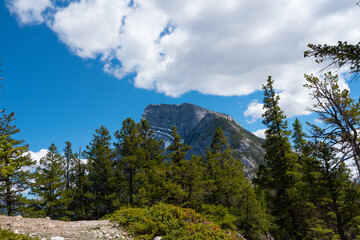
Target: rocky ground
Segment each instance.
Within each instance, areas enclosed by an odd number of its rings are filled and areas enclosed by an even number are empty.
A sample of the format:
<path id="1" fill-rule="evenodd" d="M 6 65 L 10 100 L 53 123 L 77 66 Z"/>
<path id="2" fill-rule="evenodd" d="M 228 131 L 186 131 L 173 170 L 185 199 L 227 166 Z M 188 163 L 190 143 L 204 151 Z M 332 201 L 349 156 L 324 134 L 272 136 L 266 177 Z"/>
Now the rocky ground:
<path id="1" fill-rule="evenodd" d="M 120 239 L 129 240 L 133 239 L 130 235 L 121 229 L 116 223 L 112 223 L 107 220 L 93 221 L 76 221 L 70 222 L 54 220 L 50 220 L 50 218 L 22 218 L 22 216 L 12 217 L 0 215 L 0 226 L 1 228 L 10 230 L 16 233 L 29 235 L 35 237 L 45 240 L 54 239 L 77 240 L 105 240 Z M 54 238 L 59 237 L 61 238 Z"/>

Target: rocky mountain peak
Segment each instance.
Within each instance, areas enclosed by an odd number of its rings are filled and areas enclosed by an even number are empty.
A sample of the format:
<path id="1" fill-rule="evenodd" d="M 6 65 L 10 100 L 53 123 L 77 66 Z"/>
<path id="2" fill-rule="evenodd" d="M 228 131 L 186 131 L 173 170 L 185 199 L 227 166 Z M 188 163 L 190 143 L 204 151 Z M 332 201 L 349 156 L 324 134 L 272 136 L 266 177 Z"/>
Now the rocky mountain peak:
<path id="1" fill-rule="evenodd" d="M 227 114 L 215 112 L 190 103 L 185 103 L 180 105 L 158 104 L 150 104 L 145 109 L 142 118 L 148 121 L 154 131 L 153 137 L 164 141 L 166 148 L 172 143 L 173 139 L 170 133 L 172 125 L 176 127 L 180 136 L 182 137 L 185 143 L 191 146 L 191 150 L 187 153 L 187 158 L 190 158 L 192 154 L 200 155 L 204 153 L 205 149 L 210 146 L 212 139 L 217 128 L 219 126 L 223 129 L 224 133 L 228 140 L 230 146 L 235 150 L 234 155 L 242 160 L 249 177 L 253 175 L 260 162 L 262 162 L 264 151 L 261 146 L 262 140 L 258 138 L 251 133 L 242 128 L 240 124 Z"/>

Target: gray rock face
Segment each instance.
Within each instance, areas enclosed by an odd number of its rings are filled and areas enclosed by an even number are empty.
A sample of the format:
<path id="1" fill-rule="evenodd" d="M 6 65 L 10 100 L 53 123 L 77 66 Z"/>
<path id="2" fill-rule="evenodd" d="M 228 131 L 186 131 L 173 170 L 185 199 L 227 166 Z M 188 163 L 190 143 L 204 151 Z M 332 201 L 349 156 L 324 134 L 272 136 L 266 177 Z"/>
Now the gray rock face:
<path id="1" fill-rule="evenodd" d="M 147 106 L 144 111 L 142 118 L 147 120 L 154 131 L 154 138 L 164 141 L 166 147 L 170 145 L 173 139 L 170 134 L 170 129 L 173 125 L 177 128 L 179 135 L 183 137 L 184 142 L 192 147 L 190 151 L 188 151 L 187 158 L 190 158 L 192 154 L 199 155 L 203 154 L 206 148 L 210 146 L 215 132 L 219 125 L 222 128 L 231 148 L 234 149 L 234 155 L 242 161 L 244 165 L 244 170 L 247 177 L 251 178 L 254 174 L 259 164 L 263 162 L 264 151 L 261 146 L 263 140 L 244 129 L 231 117 L 225 114 L 216 112 L 188 103 L 180 105 L 174 105 L 162 104 L 158 105 L 152 104 Z"/>

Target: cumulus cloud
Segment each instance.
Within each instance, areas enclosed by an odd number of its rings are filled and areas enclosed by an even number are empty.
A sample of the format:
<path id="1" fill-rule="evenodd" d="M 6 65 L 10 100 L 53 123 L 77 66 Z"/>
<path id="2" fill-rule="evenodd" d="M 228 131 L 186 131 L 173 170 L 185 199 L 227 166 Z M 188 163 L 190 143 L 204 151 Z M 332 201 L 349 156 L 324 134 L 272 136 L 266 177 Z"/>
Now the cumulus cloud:
<path id="1" fill-rule="evenodd" d="M 265 133 L 266 129 L 260 129 L 255 132 L 253 132 L 254 135 L 260 138 L 266 139 L 265 138 Z"/>
<path id="2" fill-rule="evenodd" d="M 136 74 L 133 82 L 136 87 L 155 91 L 176 97 L 188 91 L 195 90 L 205 94 L 228 96 L 234 95 L 243 96 L 261 89 L 261 84 L 266 82 L 267 75 L 272 75 L 275 80 L 275 87 L 280 93 L 282 107 L 288 116 L 308 114 L 305 109 L 310 103 L 308 94 L 302 86 L 304 82 L 303 73 L 316 73 L 321 68 L 311 59 L 303 59 L 303 53 L 308 43 L 325 43 L 334 44 L 339 40 L 345 40 L 356 43 L 360 37 L 360 33 L 357 23 L 360 19 L 360 15 L 354 1 L 321 0 L 317 1 L 303 0 L 254 1 L 236 0 L 199 0 L 189 1 L 175 0 L 171 1 L 163 0 L 76 0 L 62 6 L 54 6 L 54 10 L 46 15 L 46 23 L 70 49 L 73 53 L 83 58 L 98 58 L 104 63 L 104 71 L 120 79 L 131 73 Z M 29 22 L 42 22 L 44 15 L 44 11 L 50 6 L 49 0 L 8 0 L 9 10 L 19 16 L 19 21 L 24 24 L 29 23 L 26 13 L 31 11 L 34 20 Z M 27 1 L 40 3 L 17 8 L 11 7 Z"/>
<path id="3" fill-rule="evenodd" d="M 252 119 L 246 121 L 249 123 L 252 123 L 261 118 L 263 113 L 263 104 L 258 102 L 258 100 L 253 100 L 248 106 L 246 110 L 245 112 L 244 110 L 244 115 L 247 119 L 249 117 Z"/>
<path id="4" fill-rule="evenodd" d="M 45 20 L 43 14 L 45 10 L 51 7 L 52 7 L 52 2 L 49 0 L 6 0 L 6 4 L 8 8 L 11 13 L 16 15 L 16 16 L 22 24 L 30 24 L 41 23 Z"/>
<path id="5" fill-rule="evenodd" d="M 38 165 L 41 158 L 45 156 L 48 152 L 48 150 L 46 149 L 42 149 L 37 152 L 35 152 L 29 151 L 31 158 L 36 161 L 36 165 Z"/>

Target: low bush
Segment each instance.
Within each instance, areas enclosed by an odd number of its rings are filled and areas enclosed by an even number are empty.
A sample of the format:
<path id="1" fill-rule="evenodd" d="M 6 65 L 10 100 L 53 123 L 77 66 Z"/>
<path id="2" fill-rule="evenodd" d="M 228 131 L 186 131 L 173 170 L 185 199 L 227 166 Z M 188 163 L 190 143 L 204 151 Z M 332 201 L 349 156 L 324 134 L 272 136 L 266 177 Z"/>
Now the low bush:
<path id="1" fill-rule="evenodd" d="M 192 239 L 197 240 L 206 239 L 242 239 L 242 236 L 231 230 L 224 230 L 218 225 L 207 220 L 192 209 L 182 208 L 168 204 L 159 203 L 148 208 L 131 208 L 121 209 L 115 212 L 110 218 L 110 220 L 115 221 L 132 233 L 136 239 L 150 240 L 157 236 L 161 236 L 163 240 L 172 239 Z"/>
<path id="2" fill-rule="evenodd" d="M 8 230 L 2 229 L 0 227 L 0 239 L 3 240 L 34 240 L 37 238 L 34 238 L 18 234 L 16 234 Z"/>

